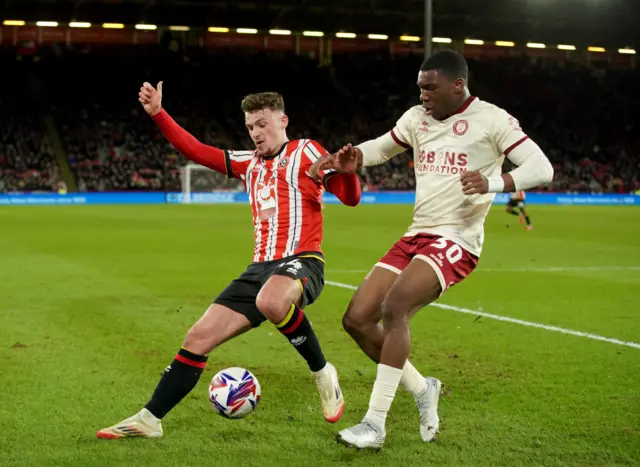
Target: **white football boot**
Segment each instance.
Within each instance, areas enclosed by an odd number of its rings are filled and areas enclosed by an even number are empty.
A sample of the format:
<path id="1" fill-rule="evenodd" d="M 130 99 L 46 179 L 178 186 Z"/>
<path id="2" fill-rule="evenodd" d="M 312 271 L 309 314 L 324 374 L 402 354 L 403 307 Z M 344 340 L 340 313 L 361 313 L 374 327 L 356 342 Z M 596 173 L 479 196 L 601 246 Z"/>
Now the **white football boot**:
<path id="1" fill-rule="evenodd" d="M 161 421 L 155 417 L 145 408 L 135 415 L 122 421 L 115 425 L 99 430 L 96 434 L 97 437 L 103 439 L 115 439 L 131 437 L 159 438 L 163 436 Z"/>
<path id="2" fill-rule="evenodd" d="M 431 377 L 424 378 L 427 386 L 421 393 L 415 396 L 415 401 L 420 413 L 420 431 L 421 437 L 424 442 L 429 442 L 435 440 L 435 436 L 439 431 L 439 426 L 438 405 L 442 384 L 438 379 Z"/>
<path id="3" fill-rule="evenodd" d="M 342 392 L 339 385 L 337 370 L 331 363 L 327 363 L 325 367 L 321 370 L 313 373 L 316 381 L 321 400 L 322 410 L 324 417 L 328 422 L 333 423 L 337 422 L 342 416 L 344 409 L 344 400 Z"/>
<path id="4" fill-rule="evenodd" d="M 337 434 L 336 439 L 341 444 L 359 449 L 368 449 L 377 451 L 381 449 L 386 438 L 386 434 L 384 430 L 364 419 L 361 423 L 350 428 L 342 430 Z"/>

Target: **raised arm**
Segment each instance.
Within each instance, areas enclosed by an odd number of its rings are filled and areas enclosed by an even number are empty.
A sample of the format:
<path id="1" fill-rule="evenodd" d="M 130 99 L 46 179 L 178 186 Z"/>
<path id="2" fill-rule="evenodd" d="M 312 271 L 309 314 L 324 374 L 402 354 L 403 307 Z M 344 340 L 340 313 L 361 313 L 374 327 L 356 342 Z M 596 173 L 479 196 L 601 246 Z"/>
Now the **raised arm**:
<path id="1" fill-rule="evenodd" d="M 399 154 L 411 148 L 410 144 L 403 141 L 394 128 L 392 130 L 377 138 L 365 142 L 358 145 L 353 148 L 357 158 L 358 167 L 367 166 L 373 166 L 382 164 Z"/>
<path id="2" fill-rule="evenodd" d="M 159 81 L 157 90 L 146 81 L 140 89 L 139 100 L 143 106 L 144 110 L 148 113 L 170 143 L 181 153 L 191 160 L 197 163 L 229 176 L 230 174 L 225 151 L 215 147 L 204 144 L 180 126 L 175 121 L 161 106 L 162 98 L 162 81 Z"/>
<path id="3" fill-rule="evenodd" d="M 382 164 L 413 146 L 411 125 L 412 117 L 411 108 L 398 119 L 394 128 L 383 135 L 355 146 L 348 144 L 335 153 L 322 157 L 312 165 L 310 172 L 313 177 L 320 180 L 320 173 L 324 170 L 331 169 L 339 173 L 354 173 L 358 168 Z"/>

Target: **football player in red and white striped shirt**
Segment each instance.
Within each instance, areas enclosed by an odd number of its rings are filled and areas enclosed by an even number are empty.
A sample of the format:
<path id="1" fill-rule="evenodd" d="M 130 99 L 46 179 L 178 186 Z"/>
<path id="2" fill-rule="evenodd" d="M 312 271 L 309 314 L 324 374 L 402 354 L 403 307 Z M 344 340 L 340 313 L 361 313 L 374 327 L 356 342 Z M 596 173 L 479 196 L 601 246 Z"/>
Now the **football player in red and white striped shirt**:
<path id="1" fill-rule="evenodd" d="M 161 81 L 156 89 L 146 82 L 140 90 L 139 99 L 144 108 L 175 148 L 193 161 L 234 178 L 242 179 L 246 185 L 253 214 L 255 243 L 253 261 L 241 276 L 230 283 L 187 334 L 182 347 L 163 375 L 151 399 L 139 413 L 113 426 L 98 431 L 97 437 L 110 439 L 131 436 L 162 437 L 161 419 L 191 391 L 201 376 L 209 353 L 220 344 L 259 325 L 266 320 L 271 321 L 305 359 L 317 383 L 325 419 L 332 423 L 338 421 L 343 413 L 344 402 L 335 367 L 326 361 L 317 338 L 302 309 L 317 299 L 324 285 L 324 261 L 321 247 L 323 228 L 320 199 L 322 186 L 347 205 L 356 206 L 360 199 L 360 186 L 356 174 L 338 174 L 331 170 L 324 171 L 321 184 L 308 173 L 311 165 L 328 152 L 314 140 L 288 140 L 286 133 L 288 122 L 282 96 L 276 93 L 249 94 L 242 102 L 246 126 L 257 149 L 249 151 L 227 151 L 203 144 L 177 124 L 161 106 L 162 86 Z"/>
<path id="2" fill-rule="evenodd" d="M 524 224 L 527 231 L 530 231 L 532 228 L 530 217 L 527 213 L 525 206 L 526 194 L 525 190 L 518 190 L 518 191 L 511 193 L 505 209 L 507 213 L 518 216 L 521 224 Z"/>

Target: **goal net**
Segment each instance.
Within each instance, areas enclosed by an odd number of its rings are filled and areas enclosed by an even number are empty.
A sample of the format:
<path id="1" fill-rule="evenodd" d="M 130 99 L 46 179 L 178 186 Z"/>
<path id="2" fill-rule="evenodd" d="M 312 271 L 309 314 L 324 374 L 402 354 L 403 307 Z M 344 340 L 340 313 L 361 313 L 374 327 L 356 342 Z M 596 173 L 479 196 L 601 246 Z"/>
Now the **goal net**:
<path id="1" fill-rule="evenodd" d="M 225 197 L 220 195 L 236 193 L 245 191 L 244 183 L 241 180 L 228 178 L 226 176 L 201 165 L 190 163 L 180 169 L 181 184 L 182 190 L 182 203 L 219 203 Z"/>

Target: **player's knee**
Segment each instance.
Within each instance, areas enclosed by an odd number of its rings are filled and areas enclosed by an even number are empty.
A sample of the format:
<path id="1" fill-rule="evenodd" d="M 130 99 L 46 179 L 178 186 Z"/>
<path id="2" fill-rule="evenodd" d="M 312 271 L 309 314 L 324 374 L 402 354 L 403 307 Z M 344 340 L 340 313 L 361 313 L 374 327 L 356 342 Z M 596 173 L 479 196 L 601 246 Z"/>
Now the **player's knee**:
<path id="1" fill-rule="evenodd" d="M 259 311 L 271 322 L 278 323 L 282 321 L 286 316 L 292 303 L 282 296 L 275 293 L 264 289 L 261 290 L 256 299 L 256 305 Z"/>
<path id="2" fill-rule="evenodd" d="M 361 327 L 360 321 L 356 318 L 354 314 L 350 313 L 351 307 L 351 303 L 346 313 L 343 316 L 342 320 L 342 324 L 344 329 L 349 335 L 353 336 L 359 334 L 359 330 Z"/>
<path id="3" fill-rule="evenodd" d="M 385 299 L 382 305 L 382 318 L 385 327 L 394 326 L 404 321 L 407 321 L 411 311 L 411 307 L 407 305 L 401 297 L 395 298 L 392 296 Z"/>
<path id="4" fill-rule="evenodd" d="M 196 354 L 204 355 L 209 353 L 215 348 L 216 344 L 213 340 L 211 334 L 204 329 L 205 328 L 197 323 L 188 331 L 183 343 L 183 347 Z"/>
<path id="5" fill-rule="evenodd" d="M 351 301 L 342 319 L 343 327 L 347 333 L 353 336 L 357 334 L 362 334 L 364 329 L 372 323 L 376 323 L 375 319 L 370 319 L 367 313 L 353 301 Z"/>

